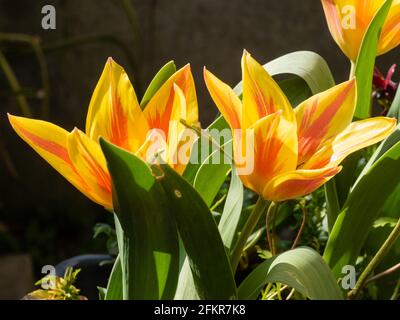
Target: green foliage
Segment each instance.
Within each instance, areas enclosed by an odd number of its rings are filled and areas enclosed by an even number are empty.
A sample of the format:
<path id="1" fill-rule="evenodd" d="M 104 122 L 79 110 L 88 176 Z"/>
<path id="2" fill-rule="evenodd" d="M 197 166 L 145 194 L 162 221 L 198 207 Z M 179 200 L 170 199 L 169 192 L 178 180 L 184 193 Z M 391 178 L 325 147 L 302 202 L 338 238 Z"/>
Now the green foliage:
<path id="1" fill-rule="evenodd" d="M 168 204 L 168 200 L 161 186 L 153 175 L 149 167 L 139 158 L 101 139 L 100 144 L 107 160 L 107 165 L 113 181 L 113 203 L 116 216 L 116 228 L 122 269 L 123 291 L 123 299 L 169 299 L 173 297 L 175 291 L 178 274 L 179 254 L 178 239 L 174 221 Z"/>
<path id="2" fill-rule="evenodd" d="M 74 270 L 72 268 L 68 267 L 65 272 L 64 277 L 51 276 L 47 276 L 41 279 L 34 284 L 37 285 L 45 285 L 49 287 L 46 289 L 39 289 L 28 294 L 26 299 L 41 300 L 85 300 L 87 299 L 79 294 L 80 290 L 75 287 L 74 284 L 81 269 Z"/>
<path id="3" fill-rule="evenodd" d="M 243 282 L 240 286 L 238 291 L 239 299 L 254 299 L 258 297 L 264 284 L 276 282 L 286 284 L 311 299 L 326 300 L 339 300 L 343 299 L 341 291 L 334 277 L 329 268 L 318 253 L 311 249 L 306 247 L 303 247 L 287 251 L 273 258 L 267 260 L 258 266 Z"/>
<path id="4" fill-rule="evenodd" d="M 378 44 L 382 28 L 391 7 L 393 0 L 386 0 L 371 22 L 365 35 L 358 55 L 355 67 L 355 75 L 357 79 L 357 104 L 355 114 L 355 118 L 364 119 L 371 116 L 371 99 L 373 74 Z"/>

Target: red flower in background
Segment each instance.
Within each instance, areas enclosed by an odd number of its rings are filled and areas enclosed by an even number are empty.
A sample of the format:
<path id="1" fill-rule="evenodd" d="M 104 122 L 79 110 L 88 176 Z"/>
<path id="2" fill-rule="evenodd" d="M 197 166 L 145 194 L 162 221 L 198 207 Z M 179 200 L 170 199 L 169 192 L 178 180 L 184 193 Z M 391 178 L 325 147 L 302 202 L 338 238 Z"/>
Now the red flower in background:
<path id="1" fill-rule="evenodd" d="M 382 113 L 386 114 L 392 103 L 394 99 L 397 90 L 398 84 L 392 80 L 392 78 L 396 68 L 396 64 L 393 64 L 389 69 L 386 76 L 383 75 L 379 69 L 375 67 L 373 78 L 373 85 L 374 89 L 373 96 L 384 109 Z"/>

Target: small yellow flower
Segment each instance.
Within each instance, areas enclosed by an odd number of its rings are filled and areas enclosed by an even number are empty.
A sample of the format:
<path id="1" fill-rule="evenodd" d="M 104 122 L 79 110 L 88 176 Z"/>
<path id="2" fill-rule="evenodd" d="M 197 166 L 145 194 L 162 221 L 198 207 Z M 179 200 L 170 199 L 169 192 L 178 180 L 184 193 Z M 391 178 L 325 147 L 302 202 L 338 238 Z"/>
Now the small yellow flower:
<path id="1" fill-rule="evenodd" d="M 16 132 L 27 143 L 55 169 L 87 197 L 108 209 L 112 208 L 111 182 L 105 159 L 98 142 L 100 136 L 114 144 L 147 160 L 148 151 L 151 146 L 151 131 L 158 130 L 164 134 L 165 139 L 161 142 L 165 148 L 163 159 L 181 174 L 187 163 L 172 162 L 172 158 L 178 151 L 180 145 L 178 141 L 185 128 L 180 122 L 182 118 L 189 124 L 198 125 L 198 108 L 195 87 L 189 64 L 171 76 L 156 93 L 143 111 L 139 105 L 136 95 L 128 76 L 122 67 L 109 58 L 91 99 L 86 121 L 86 133 L 76 128 L 69 132 L 60 127 L 48 122 L 9 115 L 9 121 Z"/>
<path id="2" fill-rule="evenodd" d="M 354 122 L 352 120 L 356 102 L 356 84 L 354 79 L 336 86 L 312 97 L 293 109 L 284 93 L 270 75 L 245 50 L 242 60 L 243 98 L 241 102 L 231 88 L 205 69 L 204 76 L 209 91 L 218 108 L 229 124 L 232 130 L 241 129 L 240 135 L 233 133 L 234 157 L 235 163 L 240 162 L 240 166 L 244 166 L 242 158 L 255 164 L 252 173 L 240 175 L 244 185 L 261 195 L 267 200 L 280 201 L 296 198 L 311 193 L 330 179 L 341 170 L 340 163 L 350 154 L 358 150 L 381 141 L 395 129 L 396 120 L 384 117 L 380 117 Z M 253 146 L 249 152 L 245 144 L 250 142 L 247 137 L 247 129 L 254 133 Z M 237 154 L 241 155 L 239 160 Z"/>
<path id="3" fill-rule="evenodd" d="M 341 49 L 350 60 L 356 61 L 362 42 L 364 36 L 372 20 L 385 1 L 386 0 L 321 0 L 330 31 L 334 39 Z M 394 0 L 382 30 L 378 47 L 377 54 L 381 55 L 391 50 L 400 44 L 400 0 Z"/>

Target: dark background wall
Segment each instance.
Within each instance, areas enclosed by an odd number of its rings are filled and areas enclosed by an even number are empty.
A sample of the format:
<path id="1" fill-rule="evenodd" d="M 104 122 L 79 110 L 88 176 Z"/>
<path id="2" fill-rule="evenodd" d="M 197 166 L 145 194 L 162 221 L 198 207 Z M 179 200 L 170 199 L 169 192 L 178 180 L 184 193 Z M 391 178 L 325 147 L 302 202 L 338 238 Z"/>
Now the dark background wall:
<path id="1" fill-rule="evenodd" d="M 69 130 L 76 126 L 83 129 L 90 96 L 97 82 L 107 57 L 111 56 L 126 68 L 131 78 L 136 80 L 140 93 L 155 73 L 163 64 L 172 59 L 180 66 L 190 62 L 196 79 L 202 121 L 204 126 L 214 118 L 217 112 L 209 97 L 202 80 L 202 69 L 204 65 L 231 85 L 235 85 L 241 79 L 240 60 L 244 47 L 263 63 L 289 52 L 300 50 L 312 50 L 326 58 L 338 82 L 345 80 L 349 71 L 348 62 L 329 34 L 320 2 L 315 0 L 131 0 L 136 18 L 130 21 L 119 0 L 60 0 L 56 1 L 0 0 L 0 32 L 37 35 L 45 48 L 51 88 L 49 119 Z M 93 245 L 91 227 L 98 221 L 110 221 L 110 215 L 96 205 L 92 204 L 70 186 L 12 132 L 6 118 L 6 112 L 21 114 L 0 71 L 0 140 L 7 155 L 2 156 L 0 166 L 0 232 L 6 240 L 3 251 L 31 252 L 37 264 L 53 263 L 62 258 L 83 252 L 104 250 L 103 244 Z M 40 72 L 35 57 L 23 44 L 1 42 L 0 47 L 6 55 L 22 86 L 36 90 L 41 88 Z M 41 27 L 41 9 L 44 4 L 54 4 L 57 14 L 57 29 L 45 31 Z M 399 48 L 379 59 L 379 64 L 384 71 L 393 63 L 399 62 Z M 41 100 L 34 97 L 28 100 L 36 117 L 40 117 Z M 8 156 L 13 164 L 16 173 L 6 166 Z M 88 35 L 92 39 L 101 36 L 101 41 L 83 41 Z M 116 38 L 126 46 L 125 51 L 115 44 Z M 67 43 L 71 40 L 80 42 L 80 46 Z M 139 32 L 131 25 L 137 25 Z"/>

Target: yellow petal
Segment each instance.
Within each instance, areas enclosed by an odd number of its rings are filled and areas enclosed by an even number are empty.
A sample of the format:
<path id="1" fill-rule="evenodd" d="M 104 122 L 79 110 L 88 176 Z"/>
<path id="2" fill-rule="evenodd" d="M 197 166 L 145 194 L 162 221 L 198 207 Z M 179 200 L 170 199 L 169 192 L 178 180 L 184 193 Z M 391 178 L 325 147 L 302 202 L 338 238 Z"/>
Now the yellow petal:
<path id="1" fill-rule="evenodd" d="M 292 135 L 282 121 L 282 110 L 258 120 L 248 131 L 254 130 L 254 144 L 249 135 L 243 135 L 239 136 L 234 133 L 235 163 L 239 173 L 243 170 L 242 167 L 251 168 L 251 163 L 253 163 L 253 169 L 250 174 L 245 175 L 241 174 L 241 178 L 246 186 L 260 194 L 262 194 L 265 185 L 275 176 L 287 171 L 291 171 L 296 168 L 297 160 L 297 144 L 291 144 L 292 140 L 287 138 Z M 254 146 L 247 149 L 249 144 Z M 239 150 L 240 146 L 243 149 Z"/>
<path id="2" fill-rule="evenodd" d="M 349 125 L 352 119 L 356 102 L 356 89 L 355 80 L 350 80 L 312 97 L 301 104 L 295 110 L 298 127 L 299 155 L 298 164 L 300 165 L 309 159 L 317 150 L 321 144 L 339 133 Z"/>
<path id="3" fill-rule="evenodd" d="M 187 121 L 187 115 L 186 102 L 185 97 L 183 92 L 178 85 L 174 84 L 174 90 L 175 92 L 173 106 L 171 114 L 171 118 L 169 124 L 168 136 L 167 141 L 167 163 L 179 173 L 181 174 L 184 170 L 187 164 L 188 163 L 179 163 L 179 149 L 183 141 L 180 141 L 182 133 L 184 132 L 186 128 L 181 122 L 181 120 Z"/>
<path id="4" fill-rule="evenodd" d="M 330 31 L 335 41 L 350 60 L 354 61 L 357 59 L 359 50 L 364 36 L 368 27 L 376 13 L 384 2 L 384 0 L 321 0 Z"/>
<path id="5" fill-rule="evenodd" d="M 89 189 L 87 185 L 75 168 L 69 156 L 67 148 L 67 131 L 51 123 L 43 121 L 8 115 L 11 124 L 16 133 L 56 170 L 80 191 L 93 200 L 89 192 Z"/>
<path id="6" fill-rule="evenodd" d="M 204 69 L 204 79 L 209 92 L 214 102 L 223 116 L 226 120 L 232 129 L 241 129 L 242 109 L 241 102 L 237 96 L 231 88 L 226 84 L 220 80 L 214 75 L 205 68 Z"/>
<path id="7" fill-rule="evenodd" d="M 394 0 L 393 2 L 387 18 L 383 27 L 379 43 L 378 50 L 379 55 L 383 54 L 391 50 L 396 47 L 400 44 L 400 0 Z"/>
<path id="8" fill-rule="evenodd" d="M 107 208 L 112 208 L 111 182 L 104 156 L 98 143 L 96 143 L 79 130 L 75 128 L 67 137 L 68 154 L 72 162 L 79 173 L 86 182 L 89 188 L 88 190 L 93 200 Z"/>
<path id="9" fill-rule="evenodd" d="M 86 124 L 86 133 L 92 140 L 96 141 L 101 136 L 118 146 L 127 150 L 134 152 L 138 149 L 145 139 L 148 130 L 148 126 L 138 103 L 136 95 L 128 76 L 122 67 L 110 58 L 109 58 L 91 99 Z"/>
<path id="10" fill-rule="evenodd" d="M 283 119 L 290 123 L 295 123 L 295 116 L 291 105 L 283 92 L 275 81 L 267 72 L 248 52 L 244 51 L 242 59 L 243 95 L 243 114 L 242 127 L 245 128 L 250 127 L 260 119 L 266 116 L 277 112 L 281 110 Z"/>
<path id="11" fill-rule="evenodd" d="M 325 183 L 335 175 L 341 171 L 341 167 L 333 167 L 316 170 L 297 170 L 281 174 L 273 179 L 271 182 L 266 185 L 263 191 L 263 197 L 268 200 L 278 202 L 297 198 L 313 192 Z"/>
<path id="12" fill-rule="evenodd" d="M 175 96 L 174 83 L 180 87 L 185 97 L 186 103 L 187 122 L 192 125 L 198 125 L 198 110 L 196 94 L 194 82 L 189 63 L 172 75 L 162 86 L 151 99 L 144 110 L 144 114 L 151 129 L 157 129 L 161 130 L 168 136 L 169 123 L 173 107 L 174 97 Z"/>
<path id="13" fill-rule="evenodd" d="M 344 131 L 330 141 L 329 141 L 312 157 L 304 164 L 303 169 L 315 169 L 327 166 L 331 167 L 339 164 L 350 154 L 364 148 L 377 143 L 383 140 L 395 130 L 397 121 L 395 119 L 384 117 L 377 117 L 351 123 Z"/>

